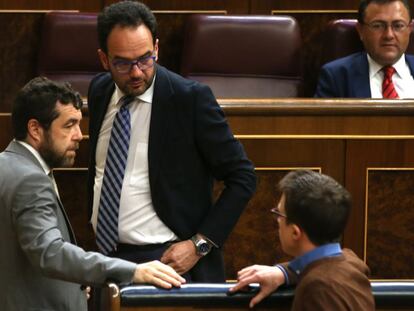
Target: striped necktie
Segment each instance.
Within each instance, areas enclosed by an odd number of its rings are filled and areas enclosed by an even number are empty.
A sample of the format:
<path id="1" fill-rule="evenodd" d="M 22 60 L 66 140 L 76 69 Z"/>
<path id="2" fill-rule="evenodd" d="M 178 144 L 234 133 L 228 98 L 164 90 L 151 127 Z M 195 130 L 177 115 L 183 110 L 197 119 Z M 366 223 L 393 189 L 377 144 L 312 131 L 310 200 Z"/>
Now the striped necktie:
<path id="1" fill-rule="evenodd" d="M 118 233 L 118 224 L 119 206 L 123 181 L 128 155 L 131 125 L 130 120 L 129 104 L 135 99 L 131 96 L 123 96 L 120 101 L 121 106 L 115 117 L 113 124 L 109 143 L 101 191 L 97 225 L 96 240 L 98 246 L 102 253 L 107 254 L 116 249 L 119 240 Z"/>
<path id="2" fill-rule="evenodd" d="M 383 68 L 384 73 L 384 77 L 382 85 L 382 90 L 383 98 L 386 99 L 398 99 L 399 97 L 394 85 L 392 78 L 393 75 L 396 71 L 394 67 L 390 66 L 387 66 Z"/>

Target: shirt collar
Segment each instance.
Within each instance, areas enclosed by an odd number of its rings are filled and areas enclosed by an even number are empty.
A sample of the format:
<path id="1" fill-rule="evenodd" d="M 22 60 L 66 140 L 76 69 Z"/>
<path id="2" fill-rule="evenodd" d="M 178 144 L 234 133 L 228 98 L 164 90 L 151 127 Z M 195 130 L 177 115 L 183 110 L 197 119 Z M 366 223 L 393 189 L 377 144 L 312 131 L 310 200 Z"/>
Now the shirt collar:
<path id="1" fill-rule="evenodd" d="M 395 69 L 397 74 L 403 79 L 408 76 L 410 78 L 411 74 L 405 60 L 405 54 L 403 54 L 397 62 L 392 65 Z M 384 66 L 381 65 L 371 58 L 369 54 L 367 54 L 368 61 L 369 65 L 369 73 L 370 79 L 374 77 L 376 75 L 381 72 L 381 71 Z"/>
<path id="2" fill-rule="evenodd" d="M 301 256 L 297 257 L 290 262 L 288 266 L 292 270 L 298 275 L 310 264 L 315 261 L 322 259 L 326 257 L 333 257 L 341 255 L 342 251 L 339 243 L 330 243 L 318 247 L 309 252 L 308 252 Z"/>
<path id="3" fill-rule="evenodd" d="M 154 82 L 156 78 L 156 74 L 154 74 L 154 77 L 150 86 L 144 93 L 136 97 L 140 102 L 144 102 L 150 104 L 152 103 L 154 91 Z M 118 104 L 120 99 L 125 95 L 117 85 L 115 82 L 115 94 L 114 94 L 116 101 L 114 102 Z"/>
<path id="4" fill-rule="evenodd" d="M 41 156 L 38 151 L 29 144 L 23 141 L 19 140 L 15 140 L 15 141 L 23 146 L 30 151 L 33 155 L 39 162 L 44 171 L 45 171 L 46 175 L 49 175 L 51 169 L 46 163 Z"/>

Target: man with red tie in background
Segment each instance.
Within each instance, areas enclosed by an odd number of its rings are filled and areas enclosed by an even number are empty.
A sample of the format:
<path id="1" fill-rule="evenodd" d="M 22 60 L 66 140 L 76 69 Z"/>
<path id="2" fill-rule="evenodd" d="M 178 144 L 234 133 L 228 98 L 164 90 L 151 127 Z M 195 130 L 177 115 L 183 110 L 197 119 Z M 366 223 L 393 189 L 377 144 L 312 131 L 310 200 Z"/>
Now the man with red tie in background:
<path id="1" fill-rule="evenodd" d="M 390 99 L 407 98 L 414 98 L 414 81 L 413 77 L 414 67 L 414 56 L 405 54 L 409 41 L 411 30 L 411 14 L 409 5 L 407 0 L 364 0 L 360 2 L 358 17 L 357 30 L 366 51 L 353 54 L 326 64 L 322 67 L 316 91 L 315 97 L 344 97 L 367 98 L 386 98 Z"/>

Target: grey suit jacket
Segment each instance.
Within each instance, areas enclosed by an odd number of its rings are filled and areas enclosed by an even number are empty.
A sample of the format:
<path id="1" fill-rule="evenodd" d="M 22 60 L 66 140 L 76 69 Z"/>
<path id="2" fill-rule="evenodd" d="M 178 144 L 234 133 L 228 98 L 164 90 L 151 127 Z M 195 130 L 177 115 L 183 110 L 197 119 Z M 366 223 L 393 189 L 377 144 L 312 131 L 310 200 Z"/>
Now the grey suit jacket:
<path id="1" fill-rule="evenodd" d="M 0 309 L 5 311 L 34 310 L 87 310 L 86 295 L 80 288 L 80 284 L 91 285 L 101 285 L 107 281 L 128 282 L 132 280 L 136 265 L 132 263 L 118 259 L 109 258 L 95 252 L 86 252 L 72 243 L 73 235 L 68 219 L 55 191 L 51 180 L 45 173 L 37 159 L 23 146 L 13 140 L 4 152 L 0 153 Z"/>

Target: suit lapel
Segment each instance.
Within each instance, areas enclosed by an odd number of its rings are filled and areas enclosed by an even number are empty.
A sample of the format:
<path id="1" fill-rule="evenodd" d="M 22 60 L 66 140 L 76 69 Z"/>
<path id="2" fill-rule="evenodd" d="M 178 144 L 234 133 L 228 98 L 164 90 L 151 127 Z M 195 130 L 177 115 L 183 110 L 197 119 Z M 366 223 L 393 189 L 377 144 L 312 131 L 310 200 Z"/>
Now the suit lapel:
<path id="1" fill-rule="evenodd" d="M 371 98 L 370 82 L 369 77 L 369 69 L 367 57 L 366 53 L 361 53 L 355 63 L 355 65 L 352 69 L 352 74 L 350 75 L 352 78 L 353 89 L 355 90 L 355 96 L 353 97 L 360 98 Z"/>
<path id="2" fill-rule="evenodd" d="M 57 199 L 59 204 L 60 210 L 62 213 L 65 220 L 66 224 L 69 234 L 72 245 L 73 244 L 77 245 L 77 243 L 75 235 L 72 227 L 70 222 L 63 205 L 58 196 Z"/>
<path id="3" fill-rule="evenodd" d="M 409 55 L 405 54 L 406 63 L 408 64 L 410 71 L 411 74 L 414 78 L 414 57 L 411 55 Z"/>
<path id="4" fill-rule="evenodd" d="M 168 122 L 169 111 L 168 111 L 171 104 L 171 96 L 173 95 L 173 91 L 171 85 L 166 69 L 158 65 L 157 64 L 157 69 L 154 87 L 154 92 L 151 111 L 151 116 L 149 138 L 148 154 L 149 170 L 149 177 L 151 189 L 154 189 L 160 166 L 160 158 L 163 153 L 162 151 Z"/>
<path id="5" fill-rule="evenodd" d="M 102 125 L 108 106 L 115 88 L 115 84 L 112 82 L 109 87 L 106 88 L 104 92 L 100 93 L 94 100 L 95 104 L 99 106 L 94 110 L 96 121 L 91 123 L 96 127 L 89 132 L 93 133 L 93 136 L 90 136 L 90 141 L 92 148 L 92 153 L 95 155 L 97 140 L 99 136 L 100 129 Z"/>
<path id="6" fill-rule="evenodd" d="M 18 143 L 14 141 L 12 141 L 6 149 L 7 152 L 11 152 L 14 153 L 19 154 L 31 160 L 31 162 L 44 172 L 44 171 L 41 165 L 34 155 L 27 149 Z M 72 228 L 62 203 L 56 191 L 54 191 L 56 200 L 57 200 L 59 207 L 60 211 L 62 214 L 66 224 L 70 239 L 72 243 L 76 244 L 76 239 Z M 53 181 L 51 179 L 52 186 L 54 190 L 54 188 Z"/>
<path id="7" fill-rule="evenodd" d="M 55 197 L 57 201 L 60 208 L 60 212 L 61 212 L 63 217 L 66 224 L 70 239 L 71 243 L 77 245 L 77 243 L 75 235 L 67 214 L 61 201 L 60 196 L 56 191 L 55 193 Z M 52 175 L 49 174 L 52 181 L 52 183 L 56 183 L 56 182 L 52 172 Z M 57 184 L 56 184 L 56 188 L 55 189 L 57 188 Z"/>

